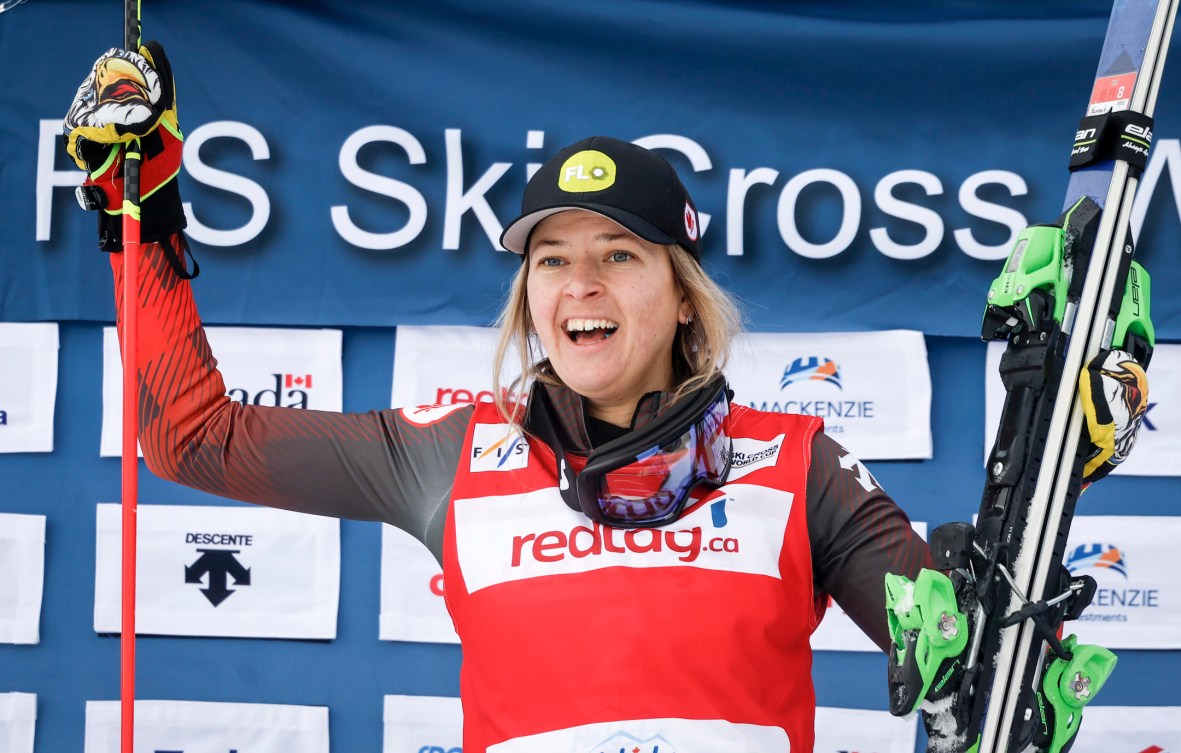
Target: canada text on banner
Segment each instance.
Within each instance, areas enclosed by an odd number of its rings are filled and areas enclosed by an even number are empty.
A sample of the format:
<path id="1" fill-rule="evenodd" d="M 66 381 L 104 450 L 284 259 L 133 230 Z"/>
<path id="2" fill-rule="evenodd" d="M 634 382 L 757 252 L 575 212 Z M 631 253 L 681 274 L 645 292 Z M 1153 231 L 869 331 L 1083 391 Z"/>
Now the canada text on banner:
<path id="1" fill-rule="evenodd" d="M 0 452 L 51 452 L 53 448 L 53 428 L 57 386 L 59 337 L 57 323 L 0 323 Z"/>
<path id="2" fill-rule="evenodd" d="M 1113 649 L 1181 649 L 1181 585 L 1176 576 L 1177 543 L 1181 538 L 1181 517 L 1123 516 L 1076 516 L 1072 523 L 1063 562 L 1072 575 L 1090 575 L 1097 581 L 1098 589 L 1091 603 L 1077 621 L 1066 623 L 1065 630 L 1078 634 L 1080 642 L 1093 643 Z"/>
<path id="3" fill-rule="evenodd" d="M 391 408 L 425 405 L 443 405 L 493 401 L 492 384 L 492 366 L 499 330 L 486 327 L 460 326 L 399 326 L 396 331 Z M 502 375 L 502 388 L 507 389 L 514 376 L 519 373 L 517 350 L 509 350 Z"/>
<path id="4" fill-rule="evenodd" d="M 212 352 L 225 381 L 228 397 L 233 401 L 248 405 L 338 411 L 342 410 L 342 332 L 334 329 L 309 330 L 266 328 L 207 327 L 206 332 Z M 115 328 L 109 327 L 104 329 L 103 410 L 100 456 L 117 458 L 121 453 L 122 409 L 122 366 Z"/>
<path id="5" fill-rule="evenodd" d="M 0 643 L 35 644 L 39 642 L 40 615 L 43 595 L 46 516 L 0 513 L 0 573 L 5 574 L 0 580 Z"/>
<path id="6" fill-rule="evenodd" d="M 463 718 L 460 699 L 448 697 L 386 695 L 384 701 L 383 753 L 462 753 L 462 730 Z"/>
<path id="7" fill-rule="evenodd" d="M 1181 750 L 1181 707 L 1173 706 L 1106 706 L 1091 704 L 1085 708 L 1080 729 L 1071 749 L 1071 753 L 1174 753 Z"/>
<path id="8" fill-rule="evenodd" d="M 444 601 L 444 581 L 441 567 L 424 545 L 405 532 L 387 524 L 382 524 L 380 617 L 379 640 L 445 643 L 460 643 L 455 631 Z"/>
<path id="9" fill-rule="evenodd" d="M 1157 344 L 1147 371 L 1149 402 L 1133 451 L 1125 461 L 1114 469 L 1111 473 L 1135 476 L 1181 476 L 1181 463 L 1176 462 L 1181 456 L 1181 344 Z M 986 410 L 984 459 L 990 454 L 1003 408 L 1005 393 L 999 374 L 1000 360 L 1006 346 L 1001 342 L 991 342 L 988 347 L 985 378 L 986 390 L 985 400 Z"/>
<path id="10" fill-rule="evenodd" d="M 883 711 L 822 707 L 818 707 L 816 715 L 816 737 L 813 749 L 816 753 L 846 753 L 853 750 L 862 753 L 914 753 L 917 731 L 917 721 L 915 717 L 899 718 Z"/>
<path id="11" fill-rule="evenodd" d="M 8 692 L 0 694 L 0 751 L 7 753 L 33 753 L 34 746 L 36 715 L 36 694 Z"/>
<path id="12" fill-rule="evenodd" d="M 817 629 L 811 636 L 810 643 L 813 650 L 876 652 L 881 651 L 851 619 L 843 609 L 829 596 L 828 608 L 824 617 Z M 911 526 L 923 539 L 927 537 L 927 522 L 912 521 Z"/>
<path id="13" fill-rule="evenodd" d="M 817 416 L 825 419 L 825 432 L 862 460 L 927 459 L 932 458 L 931 411 L 931 383 L 925 341 L 920 332 L 892 330 L 879 332 L 794 334 L 790 333 L 753 333 L 745 335 L 735 346 L 732 363 L 725 369 L 735 394 L 735 402 L 761 410 Z"/>
<path id="14" fill-rule="evenodd" d="M 306 639 L 335 638 L 340 584 L 340 540 L 338 519 L 264 508 L 149 505 L 138 506 L 137 634 Z M 120 574 L 120 505 L 98 504 L 97 523 L 94 629 L 100 633 L 119 633 L 122 584 Z"/>
<path id="15" fill-rule="evenodd" d="M 254 753 L 329 753 L 328 707 L 315 706 L 151 700 L 135 700 L 135 750 L 142 751 L 197 753 L 235 751 Z M 86 705 L 84 746 L 83 753 L 120 753 L 120 703 L 116 701 L 88 701 Z"/>

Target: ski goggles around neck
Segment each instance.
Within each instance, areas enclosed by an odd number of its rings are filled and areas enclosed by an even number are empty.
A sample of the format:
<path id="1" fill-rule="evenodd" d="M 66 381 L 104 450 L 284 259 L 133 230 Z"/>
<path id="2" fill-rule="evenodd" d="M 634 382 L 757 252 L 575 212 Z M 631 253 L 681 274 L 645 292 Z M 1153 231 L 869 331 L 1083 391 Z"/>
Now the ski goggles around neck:
<path id="1" fill-rule="evenodd" d="M 725 380 L 719 377 L 704 388 L 680 400 L 643 427 L 602 445 L 591 452 L 584 467 L 576 473 L 571 469 L 552 423 L 552 405 L 543 388 L 534 393 L 546 402 L 533 427 L 540 439 L 553 448 L 559 464 L 559 490 L 566 504 L 596 522 L 616 527 L 658 527 L 675 521 L 682 513 L 694 488 L 700 485 L 716 488 L 724 483 L 729 472 L 732 446 L 729 430 L 729 393 Z"/>

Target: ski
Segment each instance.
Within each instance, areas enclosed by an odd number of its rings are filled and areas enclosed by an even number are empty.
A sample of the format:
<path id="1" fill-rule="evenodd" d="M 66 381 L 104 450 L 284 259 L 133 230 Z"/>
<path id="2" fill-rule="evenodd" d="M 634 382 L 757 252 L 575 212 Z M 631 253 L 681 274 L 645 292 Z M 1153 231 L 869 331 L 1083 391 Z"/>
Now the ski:
<path id="1" fill-rule="evenodd" d="M 1055 223 L 1023 230 L 989 293 L 981 337 L 1008 342 L 1000 367 L 1006 398 L 996 439 L 987 461 L 986 481 L 975 525 L 955 522 L 933 530 L 930 543 L 937 569 L 952 573 L 948 584 L 936 584 L 939 573 L 915 582 L 887 575 L 887 606 L 894 642 L 890 662 L 891 712 L 909 714 L 927 700 L 933 750 L 1020 753 L 1027 750 L 1065 753 L 1078 730 L 1083 707 L 1098 691 L 1115 665 L 1115 656 L 1101 647 L 1077 645 L 1074 636 L 1059 639 L 1062 622 L 1078 617 L 1096 590 L 1093 578 L 1071 578 L 1062 563 L 1075 505 L 1082 488 L 1088 443 L 1083 437 L 1084 411 L 1077 393 L 1080 373 L 1100 352 L 1115 347 L 1129 352 L 1146 368 L 1154 337 L 1148 315 L 1148 275 L 1134 261 L 1129 225 L 1133 198 L 1151 145 L 1153 112 L 1179 0 L 1115 0 L 1089 104 L 1074 141 L 1063 213 Z"/>

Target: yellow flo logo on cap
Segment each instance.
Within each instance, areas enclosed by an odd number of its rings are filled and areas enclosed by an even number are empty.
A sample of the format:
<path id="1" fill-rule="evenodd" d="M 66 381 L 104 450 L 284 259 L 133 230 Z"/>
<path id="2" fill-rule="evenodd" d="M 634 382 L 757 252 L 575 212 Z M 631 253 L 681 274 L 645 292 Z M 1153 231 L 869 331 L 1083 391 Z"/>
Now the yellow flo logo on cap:
<path id="1" fill-rule="evenodd" d="M 584 150 L 573 155 L 563 163 L 558 176 L 558 189 L 568 192 L 583 192 L 603 190 L 613 186 L 616 176 L 616 166 L 613 160 L 604 153 L 594 150 Z"/>

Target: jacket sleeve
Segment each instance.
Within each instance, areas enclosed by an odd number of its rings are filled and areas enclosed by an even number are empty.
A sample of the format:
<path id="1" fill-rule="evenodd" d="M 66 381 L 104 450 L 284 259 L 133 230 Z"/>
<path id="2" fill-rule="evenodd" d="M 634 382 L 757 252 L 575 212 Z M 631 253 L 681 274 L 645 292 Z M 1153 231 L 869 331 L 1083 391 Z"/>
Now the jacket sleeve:
<path id="1" fill-rule="evenodd" d="M 815 581 L 819 590 L 831 596 L 863 631 L 885 652 L 890 642 L 885 609 L 884 575 L 891 572 L 915 578 L 921 568 L 933 566 L 927 544 L 912 528 L 906 514 L 884 491 L 866 468 L 842 446 L 824 434 L 817 434 L 813 444 L 813 455 L 808 475 L 807 491 L 808 523 Z"/>
<path id="2" fill-rule="evenodd" d="M 139 442 L 149 469 L 158 476 L 217 495 L 300 512 L 346 518 L 383 521 L 408 531 L 435 550 L 441 541 L 442 521 L 471 409 L 460 409 L 427 426 L 407 419 L 401 411 L 387 410 L 353 414 L 244 405 L 230 400 L 199 318 L 189 281 L 177 277 L 159 244 L 144 244 L 140 253 L 138 320 L 138 384 Z M 123 336 L 123 254 L 112 254 L 120 344 Z"/>

